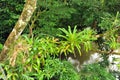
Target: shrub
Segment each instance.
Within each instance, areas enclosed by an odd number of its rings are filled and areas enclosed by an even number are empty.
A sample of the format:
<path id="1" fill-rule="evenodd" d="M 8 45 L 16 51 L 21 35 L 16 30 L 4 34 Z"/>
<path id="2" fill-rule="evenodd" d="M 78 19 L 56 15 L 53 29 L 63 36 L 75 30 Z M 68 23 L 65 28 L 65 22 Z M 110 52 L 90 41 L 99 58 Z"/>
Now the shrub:
<path id="1" fill-rule="evenodd" d="M 76 47 L 76 49 L 77 49 L 81 56 L 81 45 L 83 45 L 85 50 L 87 51 L 91 50 L 92 47 L 91 42 L 95 40 L 96 40 L 95 33 L 95 31 L 91 30 L 93 29 L 87 28 L 82 31 L 78 32 L 76 28 L 77 26 L 74 27 L 73 32 L 70 26 L 68 26 L 68 30 L 64 29 L 65 28 L 60 28 L 60 29 L 64 34 L 58 36 L 64 39 L 65 40 L 61 41 L 61 47 L 60 45 L 61 50 L 61 54 L 62 52 L 65 53 L 66 56 L 66 53 L 76 53 L 74 52 Z"/>
<path id="2" fill-rule="evenodd" d="M 80 75 L 81 80 L 115 80 L 115 77 L 111 74 L 113 73 L 110 73 L 104 68 L 99 65 L 101 64 L 89 64 L 91 65 L 87 65 L 81 70 Z"/>
<path id="3" fill-rule="evenodd" d="M 77 70 L 76 72 L 73 66 L 73 65 L 66 61 L 61 61 L 58 59 L 47 59 L 46 62 L 43 72 L 45 73 L 45 77 L 49 80 L 53 79 L 54 80 L 79 80 L 79 76 L 77 72 Z"/>

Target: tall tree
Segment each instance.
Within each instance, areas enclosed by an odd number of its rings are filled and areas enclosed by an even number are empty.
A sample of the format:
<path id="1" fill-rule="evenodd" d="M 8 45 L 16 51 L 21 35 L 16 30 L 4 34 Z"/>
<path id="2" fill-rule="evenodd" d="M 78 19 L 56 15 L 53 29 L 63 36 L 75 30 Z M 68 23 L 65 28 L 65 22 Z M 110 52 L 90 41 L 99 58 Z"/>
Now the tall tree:
<path id="1" fill-rule="evenodd" d="M 23 31 L 30 19 L 36 8 L 36 6 L 37 0 L 26 0 L 26 2 L 24 6 L 23 10 L 20 17 L 19 18 L 15 26 L 10 34 L 7 39 L 5 43 L 2 51 L 1 52 L 0 57 L 0 61 L 3 61 L 7 55 L 7 54 L 9 50 L 10 45 L 15 41 L 16 41 Z"/>

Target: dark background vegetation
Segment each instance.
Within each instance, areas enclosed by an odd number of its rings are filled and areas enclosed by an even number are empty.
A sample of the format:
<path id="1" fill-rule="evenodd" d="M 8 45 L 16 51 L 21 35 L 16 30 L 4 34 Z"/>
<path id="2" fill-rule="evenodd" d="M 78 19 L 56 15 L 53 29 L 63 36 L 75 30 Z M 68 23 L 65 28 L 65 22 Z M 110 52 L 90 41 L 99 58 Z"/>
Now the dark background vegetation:
<path id="1" fill-rule="evenodd" d="M 96 1 L 98 0 L 88 0 L 90 1 L 84 0 L 86 1 L 80 0 L 57 0 L 53 1 L 49 0 L 45 1 L 38 0 L 38 4 L 36 12 L 35 12 L 33 17 L 28 25 L 29 27 L 29 24 L 33 24 L 31 23 L 33 20 L 34 33 L 35 35 L 39 35 L 39 33 L 49 34 L 50 35 L 55 36 L 57 28 L 61 27 L 65 28 L 69 25 L 73 27 L 75 25 L 79 26 L 76 28 L 81 29 L 82 29 L 85 27 L 90 27 L 98 31 L 98 32 L 102 32 L 101 29 L 98 24 L 100 23 L 102 19 L 100 18 L 107 16 L 112 15 L 110 16 L 115 16 L 118 10 L 119 11 L 120 11 L 119 6 L 120 8 L 120 4 L 119 0 L 112 0 L 106 1 L 108 0 L 103 0 L 103 3 L 102 0 Z M 0 42 L 3 43 L 5 43 L 4 42 L 13 28 L 19 16 L 20 15 L 23 8 L 23 6 L 25 2 L 24 0 L 15 1 L 11 0 L 7 1 L 5 0 L 1 0 L 0 3 L 0 36 Z M 28 31 L 28 26 L 27 29 L 23 32 L 27 33 Z"/>

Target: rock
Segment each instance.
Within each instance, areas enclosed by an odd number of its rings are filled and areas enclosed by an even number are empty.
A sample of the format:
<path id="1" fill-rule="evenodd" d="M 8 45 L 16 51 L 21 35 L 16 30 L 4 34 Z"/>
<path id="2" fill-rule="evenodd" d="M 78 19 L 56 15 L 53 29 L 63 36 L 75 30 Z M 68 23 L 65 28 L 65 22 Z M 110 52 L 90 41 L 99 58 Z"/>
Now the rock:
<path id="1" fill-rule="evenodd" d="M 75 66 L 76 69 L 79 73 L 80 69 L 80 62 L 76 59 L 71 58 L 73 57 L 68 57 L 68 61 Z"/>

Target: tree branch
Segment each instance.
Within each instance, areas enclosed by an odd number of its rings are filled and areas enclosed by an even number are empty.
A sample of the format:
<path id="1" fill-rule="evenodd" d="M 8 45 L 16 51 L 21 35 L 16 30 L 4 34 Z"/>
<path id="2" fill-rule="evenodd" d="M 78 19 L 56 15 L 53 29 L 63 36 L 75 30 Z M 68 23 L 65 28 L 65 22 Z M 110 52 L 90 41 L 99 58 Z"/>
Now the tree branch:
<path id="1" fill-rule="evenodd" d="M 9 50 L 10 45 L 13 43 L 15 42 L 13 41 L 16 41 L 23 31 L 28 23 L 30 19 L 36 8 L 36 6 L 37 0 L 26 0 L 26 2 L 24 6 L 24 8 L 21 14 L 21 15 L 18 20 L 15 26 L 10 34 L 7 39 L 5 43 L 2 51 L 0 55 L 0 61 L 3 61 L 7 55 L 7 54 Z"/>

